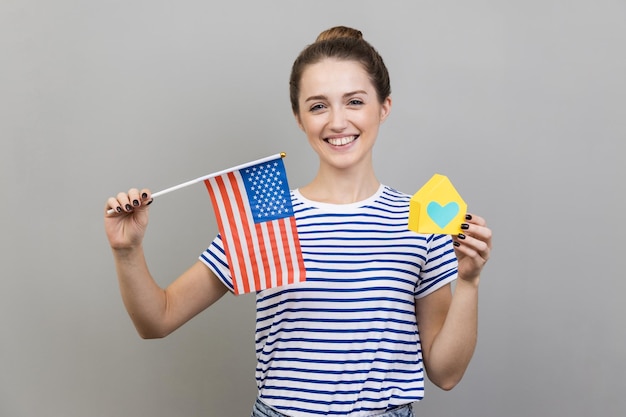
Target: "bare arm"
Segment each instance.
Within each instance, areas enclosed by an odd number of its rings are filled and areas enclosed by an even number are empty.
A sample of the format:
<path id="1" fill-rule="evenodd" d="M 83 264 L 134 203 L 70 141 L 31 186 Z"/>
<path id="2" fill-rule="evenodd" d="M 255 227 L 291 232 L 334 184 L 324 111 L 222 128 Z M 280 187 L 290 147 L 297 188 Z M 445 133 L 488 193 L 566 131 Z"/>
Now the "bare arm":
<path id="1" fill-rule="evenodd" d="M 151 201 L 149 190 L 142 190 L 141 195 L 137 189 L 131 189 L 127 194 L 121 193 L 114 198 L 109 199 L 105 208 L 105 228 L 114 257 L 121 294 L 126 308 L 140 336 L 144 338 L 158 338 L 166 336 L 219 299 L 227 292 L 226 288 L 210 269 L 198 261 L 165 289 L 160 288 L 151 275 L 147 266 L 142 245 L 143 236 L 148 223 L 148 205 Z M 114 214 L 106 214 L 109 208 L 117 210 Z"/>
<path id="2" fill-rule="evenodd" d="M 422 352 L 427 375 L 434 384 L 445 390 L 452 389 L 462 378 L 473 354 L 475 348 L 477 336 L 477 287 L 473 288 L 469 283 L 467 289 L 460 279 L 456 286 L 454 296 L 451 293 L 450 284 L 416 301 L 416 313 L 418 321 L 422 346 Z"/>
<path id="3" fill-rule="evenodd" d="M 462 378 L 472 357 L 477 342 L 478 308 L 478 287 L 480 279 L 480 273 L 489 256 L 491 248 L 491 231 L 487 228 L 484 219 L 474 216 L 465 223 L 469 226 L 461 236 L 454 237 L 455 249 L 459 263 L 459 275 L 453 295 L 448 285 L 416 301 L 416 312 L 422 345 L 422 352 L 426 371 L 430 380 L 442 389 L 451 390 Z"/>
<path id="4" fill-rule="evenodd" d="M 227 292 L 227 289 L 207 266 L 198 261 L 165 289 L 159 287 L 150 274 L 144 260 L 143 251 L 140 249 L 132 253 L 118 253 L 114 255 L 121 295 L 128 313 L 134 324 L 141 338 L 160 338 L 168 335 L 199 313 L 210 306 Z"/>

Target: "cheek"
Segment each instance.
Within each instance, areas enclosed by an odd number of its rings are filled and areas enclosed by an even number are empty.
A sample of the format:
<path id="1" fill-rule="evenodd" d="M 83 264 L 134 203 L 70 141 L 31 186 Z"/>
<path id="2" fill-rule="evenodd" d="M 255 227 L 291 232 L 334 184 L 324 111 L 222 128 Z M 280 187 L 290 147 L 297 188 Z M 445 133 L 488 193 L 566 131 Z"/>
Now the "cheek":
<path id="1" fill-rule="evenodd" d="M 302 131 L 308 135 L 312 135 L 314 136 L 318 134 L 322 127 L 321 126 L 320 119 L 316 118 L 310 118 L 305 117 L 299 119 L 299 125 Z"/>

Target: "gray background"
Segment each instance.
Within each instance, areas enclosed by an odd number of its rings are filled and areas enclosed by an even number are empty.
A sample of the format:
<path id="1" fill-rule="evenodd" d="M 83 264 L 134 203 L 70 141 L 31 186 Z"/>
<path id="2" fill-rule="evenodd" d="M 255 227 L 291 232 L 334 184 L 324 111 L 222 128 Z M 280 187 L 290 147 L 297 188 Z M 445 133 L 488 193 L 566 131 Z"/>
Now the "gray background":
<path id="1" fill-rule="evenodd" d="M 473 212 L 486 216 L 495 234 L 493 255 L 481 282 L 479 345 L 463 382 L 449 393 L 428 385 L 426 399 L 415 407 L 417 416 L 620 416 L 626 413 L 624 298 L 626 287 L 620 256 L 624 256 L 624 157 L 621 152 L 626 131 L 626 5 L 624 1 L 315 1 L 152 1 L 0 0 L 0 163 L 2 199 L 0 206 L 0 416 L 38 416 L 226 416 L 248 416 L 255 396 L 253 340 L 254 296 L 228 296 L 166 339 L 146 342 L 137 336 L 122 304 L 102 223 L 105 198 L 133 186 L 148 186 L 154 191 L 206 174 L 284 150 L 291 187 L 303 185 L 316 173 L 316 157 L 291 117 L 286 83 L 293 58 L 322 30 L 339 23 L 358 27 L 385 58 L 392 76 L 394 108 L 378 139 L 375 161 L 380 181 L 412 194 L 436 172 L 449 176 Z M 217 232 L 210 201 L 201 184 L 156 199 L 144 247 L 154 276 L 164 286 L 192 263 Z"/>

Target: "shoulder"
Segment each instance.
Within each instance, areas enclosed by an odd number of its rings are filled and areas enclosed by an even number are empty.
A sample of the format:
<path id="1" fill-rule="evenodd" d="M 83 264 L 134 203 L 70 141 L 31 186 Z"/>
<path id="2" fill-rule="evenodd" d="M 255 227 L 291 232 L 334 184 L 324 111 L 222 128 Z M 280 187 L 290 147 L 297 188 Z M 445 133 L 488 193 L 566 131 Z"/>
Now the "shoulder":
<path id="1" fill-rule="evenodd" d="M 397 190 L 387 185 L 382 185 L 381 190 L 379 197 L 380 200 L 398 203 L 404 203 L 408 204 L 411 198 L 411 195 L 405 193 Z"/>
<path id="2" fill-rule="evenodd" d="M 376 198 L 372 199 L 366 207 L 378 212 L 384 212 L 394 216 L 399 215 L 403 217 L 408 216 L 411 196 L 408 195 L 388 186 L 383 185 L 377 194 Z"/>

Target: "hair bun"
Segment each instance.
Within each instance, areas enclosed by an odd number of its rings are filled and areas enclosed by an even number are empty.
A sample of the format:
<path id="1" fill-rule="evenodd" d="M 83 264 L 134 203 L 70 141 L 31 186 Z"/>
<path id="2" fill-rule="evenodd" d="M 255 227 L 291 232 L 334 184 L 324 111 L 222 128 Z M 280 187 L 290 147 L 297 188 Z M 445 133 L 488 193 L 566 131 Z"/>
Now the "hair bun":
<path id="1" fill-rule="evenodd" d="M 362 32 L 356 29 L 344 26 L 335 26 L 320 33 L 316 39 L 316 42 L 342 38 L 363 39 Z"/>

